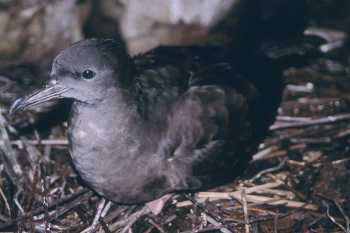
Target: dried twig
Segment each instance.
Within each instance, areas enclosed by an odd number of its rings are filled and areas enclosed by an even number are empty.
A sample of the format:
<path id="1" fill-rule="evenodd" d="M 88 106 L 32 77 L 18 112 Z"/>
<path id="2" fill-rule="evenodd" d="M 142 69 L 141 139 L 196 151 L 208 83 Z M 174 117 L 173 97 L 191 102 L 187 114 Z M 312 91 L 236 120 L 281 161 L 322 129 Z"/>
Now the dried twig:
<path id="1" fill-rule="evenodd" d="M 215 198 L 222 199 L 229 199 L 231 195 L 232 196 L 239 196 L 241 192 L 242 191 L 237 191 L 233 192 L 227 193 L 223 192 L 200 192 L 197 194 L 198 198 L 213 200 L 215 200 Z M 245 193 L 248 194 L 256 192 L 267 189 L 278 187 L 282 185 L 282 182 L 270 182 L 272 183 L 261 184 L 263 185 L 258 185 L 248 188 L 243 188 L 245 189 Z"/>
<path id="2" fill-rule="evenodd" d="M 88 194 L 88 196 L 92 196 L 92 192 L 90 192 L 86 189 L 85 189 L 78 191 L 71 195 L 51 203 L 49 205 L 47 208 L 49 210 L 56 208 L 81 196 L 82 195 Z M 43 213 L 46 209 L 46 208 L 42 206 L 33 211 L 29 214 L 25 214 L 24 216 L 19 217 L 15 219 L 11 219 L 10 221 L 4 223 L 0 223 L 0 230 L 4 229 L 24 220 L 33 216 L 39 215 Z"/>
<path id="3" fill-rule="evenodd" d="M 300 208 L 309 210 L 316 211 L 319 209 L 316 205 L 304 203 L 304 202 L 295 201 L 283 199 L 279 199 L 258 195 L 246 195 L 247 201 L 252 203 L 261 204 L 265 204 L 273 206 L 278 206 L 280 205 L 285 206 L 291 208 Z M 211 197 L 215 200 L 224 199 L 228 200 L 234 198 L 238 200 L 240 199 L 240 192 L 212 192 L 210 193 Z M 210 201 L 210 198 L 206 197 L 208 198 L 206 199 Z"/>
<path id="4" fill-rule="evenodd" d="M 220 230 L 223 233 L 230 233 L 234 232 L 232 231 L 219 220 L 221 219 L 219 219 L 214 216 L 202 205 L 189 195 L 185 195 L 187 199 L 191 201 L 192 203 L 203 211 L 206 216 L 207 221 L 211 223 L 213 225 L 217 227 L 221 227 Z"/>
<path id="5" fill-rule="evenodd" d="M 201 192 L 197 193 L 197 197 L 196 200 L 200 203 L 205 201 L 206 200 L 213 201 L 223 199 L 229 199 L 233 196 L 239 196 L 241 191 L 236 191 L 234 192 Z M 247 188 L 244 188 L 246 194 L 262 191 L 277 187 L 278 187 L 283 184 L 280 182 L 270 182 L 272 183 L 268 183 Z M 184 201 L 176 204 L 176 206 L 180 208 L 183 207 L 187 206 L 192 205 L 192 201 Z"/>
<path id="6" fill-rule="evenodd" d="M 43 145 L 60 146 L 67 146 L 68 144 L 68 140 L 64 139 L 46 139 L 42 140 L 25 140 L 25 143 L 29 145 Z M 23 144 L 24 144 L 23 140 L 12 140 L 8 142 L 12 145 L 18 146 L 19 148 L 23 148 Z M 0 142 L 1 144 L 1 140 Z"/>
<path id="7" fill-rule="evenodd" d="M 148 219 L 148 222 L 153 226 L 161 233 L 166 233 L 166 231 L 157 223 L 152 219 Z"/>
<path id="8" fill-rule="evenodd" d="M 278 220 L 279 216 L 277 213 L 274 217 L 274 233 L 278 233 Z"/>
<path id="9" fill-rule="evenodd" d="M 145 205 L 142 209 L 134 213 L 130 216 L 128 217 L 128 221 L 126 225 L 124 226 L 122 231 L 121 232 L 121 233 L 125 233 L 129 231 L 129 230 L 137 220 L 138 220 L 142 217 L 151 212 L 149 208 Z"/>
<path id="10" fill-rule="evenodd" d="M 104 212 L 105 205 L 106 201 L 103 197 L 102 200 L 99 202 L 95 216 L 92 223 L 89 227 L 82 231 L 81 232 L 81 233 L 85 233 L 94 232 L 98 225 L 100 219 L 102 215 L 102 212 Z"/>
<path id="11" fill-rule="evenodd" d="M 264 174 L 274 172 L 279 170 L 283 168 L 285 165 L 288 159 L 289 158 L 284 158 L 277 166 L 263 170 L 261 171 L 252 178 L 251 177 L 250 182 L 252 182 L 258 179 L 264 175 Z"/>
<path id="12" fill-rule="evenodd" d="M 335 204 L 339 211 L 342 215 L 345 220 L 346 224 L 346 233 L 350 233 L 350 221 L 348 216 L 346 215 L 344 210 L 339 203 L 335 200 L 333 200 L 334 204 Z"/>
<path id="13" fill-rule="evenodd" d="M 245 189 L 242 189 L 241 192 L 241 201 L 243 209 L 244 216 L 245 228 L 245 233 L 249 233 L 250 231 L 249 215 L 248 214 L 247 202 Z"/>
<path id="14" fill-rule="evenodd" d="M 14 149 L 12 148 L 10 143 L 9 136 L 6 130 L 7 120 L 3 117 L 3 113 L 4 109 L 0 108 L 0 134 L 1 138 L 0 147 L 0 157 L 5 167 L 6 172 L 10 178 L 12 182 L 16 185 L 18 189 L 22 189 L 21 179 L 23 175 L 23 172 L 21 167 L 18 161 L 18 155 Z"/>
<path id="15" fill-rule="evenodd" d="M 6 197 L 1 187 L 0 188 L 0 194 L 2 198 L 4 201 L 7 212 L 8 210 L 8 215 L 11 216 L 11 211 L 10 206 Z"/>
<path id="16" fill-rule="evenodd" d="M 272 131 L 287 129 L 294 128 L 304 127 L 317 125 L 326 124 L 331 124 L 336 123 L 342 121 L 350 120 L 350 113 L 346 113 L 348 114 L 342 114 L 315 119 L 305 122 L 282 123 L 278 124 L 278 123 L 271 126 L 270 129 Z"/>
<path id="17" fill-rule="evenodd" d="M 325 201 L 322 201 L 322 203 L 326 208 L 326 214 L 330 221 L 334 223 L 336 225 L 345 233 L 349 233 L 349 229 L 348 226 L 345 227 L 336 221 L 336 220 L 330 213 L 330 208 L 329 204 Z"/>

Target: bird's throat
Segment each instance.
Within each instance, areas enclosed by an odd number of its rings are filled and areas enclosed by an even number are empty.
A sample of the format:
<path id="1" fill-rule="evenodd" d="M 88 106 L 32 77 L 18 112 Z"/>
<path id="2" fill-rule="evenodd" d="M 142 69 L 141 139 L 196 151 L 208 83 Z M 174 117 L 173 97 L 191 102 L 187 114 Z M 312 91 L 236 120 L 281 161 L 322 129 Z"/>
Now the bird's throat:
<path id="1" fill-rule="evenodd" d="M 110 91 L 108 98 L 95 104 L 85 104 L 77 102 L 73 103 L 69 126 L 69 138 L 71 146 L 71 152 L 73 159 L 78 154 L 83 154 L 86 156 L 96 157 L 92 151 L 99 151 L 99 156 L 106 157 L 119 157 L 120 160 L 124 157 L 138 156 L 146 145 L 147 131 L 143 122 L 137 111 L 136 107 L 131 99 L 123 93 Z"/>

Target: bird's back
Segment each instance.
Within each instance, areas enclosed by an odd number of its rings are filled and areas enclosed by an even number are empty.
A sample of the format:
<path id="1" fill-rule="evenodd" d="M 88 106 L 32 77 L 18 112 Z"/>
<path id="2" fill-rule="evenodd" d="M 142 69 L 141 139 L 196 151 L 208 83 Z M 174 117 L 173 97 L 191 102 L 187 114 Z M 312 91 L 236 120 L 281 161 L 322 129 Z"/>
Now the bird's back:
<path id="1" fill-rule="evenodd" d="M 134 82 L 134 86 L 140 112 L 153 126 L 151 130 L 157 134 L 157 129 L 161 135 L 156 153 L 165 165 L 169 186 L 167 191 L 194 189 L 209 187 L 224 183 L 240 174 L 255 151 L 261 139 L 266 133 L 269 125 L 274 119 L 279 102 L 282 88 L 282 79 L 279 72 L 272 73 L 276 76 L 265 77 L 262 73 L 256 72 L 257 77 L 247 76 L 234 67 L 231 58 L 219 55 L 218 51 L 212 56 L 208 56 L 215 51 L 198 48 L 182 49 L 161 48 L 135 60 L 137 74 Z M 259 85 L 262 81 L 258 79 L 266 79 L 264 85 Z M 161 54 L 168 55 L 163 59 Z M 271 74 L 266 72 L 266 76 Z"/>

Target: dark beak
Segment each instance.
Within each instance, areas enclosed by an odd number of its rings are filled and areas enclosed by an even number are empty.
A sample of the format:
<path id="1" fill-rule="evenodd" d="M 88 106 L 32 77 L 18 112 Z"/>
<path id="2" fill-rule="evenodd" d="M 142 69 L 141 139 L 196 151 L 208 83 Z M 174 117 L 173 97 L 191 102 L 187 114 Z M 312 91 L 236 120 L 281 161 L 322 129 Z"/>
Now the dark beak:
<path id="1" fill-rule="evenodd" d="M 69 89 L 57 84 L 57 82 L 51 82 L 43 88 L 27 96 L 18 99 L 12 104 L 10 108 L 9 113 L 12 114 L 18 111 L 24 110 L 33 106 L 39 105 L 39 104 L 50 101 L 51 100 L 62 98 L 62 94 L 69 90 Z"/>

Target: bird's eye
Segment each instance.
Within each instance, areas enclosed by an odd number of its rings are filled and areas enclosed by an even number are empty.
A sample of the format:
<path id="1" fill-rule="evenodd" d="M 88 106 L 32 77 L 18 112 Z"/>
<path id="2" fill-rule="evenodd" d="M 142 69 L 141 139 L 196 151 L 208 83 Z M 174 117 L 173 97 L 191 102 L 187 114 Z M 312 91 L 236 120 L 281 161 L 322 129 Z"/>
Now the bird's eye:
<path id="1" fill-rule="evenodd" d="M 96 73 L 91 70 L 87 69 L 88 70 L 83 71 L 82 76 L 84 79 L 90 79 L 94 78 L 95 74 Z"/>

